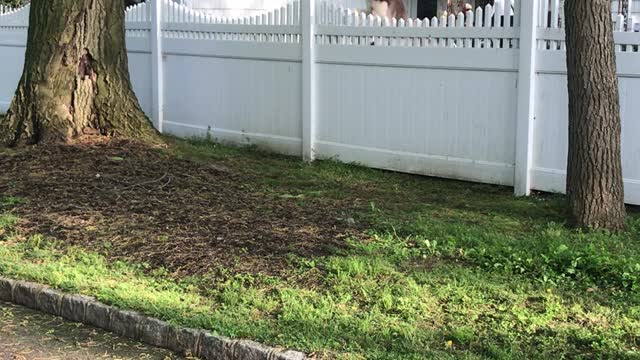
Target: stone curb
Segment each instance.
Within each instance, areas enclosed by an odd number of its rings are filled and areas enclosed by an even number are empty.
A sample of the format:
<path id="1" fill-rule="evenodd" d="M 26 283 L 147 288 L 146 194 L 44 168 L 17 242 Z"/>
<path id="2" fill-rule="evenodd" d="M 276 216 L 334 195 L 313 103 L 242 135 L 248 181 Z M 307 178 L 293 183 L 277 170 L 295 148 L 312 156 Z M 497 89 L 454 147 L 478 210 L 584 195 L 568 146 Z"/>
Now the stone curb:
<path id="1" fill-rule="evenodd" d="M 0 277 L 0 301 L 11 302 L 73 321 L 96 327 L 157 347 L 166 348 L 181 354 L 189 353 L 193 356 L 207 360 L 302 360 L 307 359 L 306 355 L 300 352 L 269 347 L 249 340 L 234 340 L 212 334 L 206 331 L 171 326 L 166 322 L 131 311 L 120 310 L 101 303 L 91 297 L 66 294 L 38 284 Z"/>

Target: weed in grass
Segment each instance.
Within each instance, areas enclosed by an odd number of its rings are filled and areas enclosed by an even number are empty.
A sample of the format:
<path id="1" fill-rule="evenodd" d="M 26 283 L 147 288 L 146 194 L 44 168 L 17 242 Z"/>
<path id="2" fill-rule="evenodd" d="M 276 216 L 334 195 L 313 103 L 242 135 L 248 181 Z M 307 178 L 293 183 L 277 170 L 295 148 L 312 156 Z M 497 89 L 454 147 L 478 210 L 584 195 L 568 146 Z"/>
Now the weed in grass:
<path id="1" fill-rule="evenodd" d="M 18 221 L 18 218 L 10 213 L 0 213 L 0 240 L 2 239 L 1 236 L 2 236 L 8 232 L 13 225 Z"/>
<path id="2" fill-rule="evenodd" d="M 0 207 L 10 207 L 18 205 L 23 203 L 24 201 L 25 200 L 19 197 L 7 196 L 9 197 L 1 197 L 0 200 Z"/>

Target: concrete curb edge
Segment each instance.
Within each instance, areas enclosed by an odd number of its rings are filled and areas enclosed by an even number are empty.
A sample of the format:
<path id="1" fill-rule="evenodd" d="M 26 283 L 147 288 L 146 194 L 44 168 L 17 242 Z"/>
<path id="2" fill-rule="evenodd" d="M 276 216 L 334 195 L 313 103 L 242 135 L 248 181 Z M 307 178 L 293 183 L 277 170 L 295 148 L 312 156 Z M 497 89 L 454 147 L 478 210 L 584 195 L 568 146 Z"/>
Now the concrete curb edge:
<path id="1" fill-rule="evenodd" d="M 17 281 L 0 276 L 0 301 L 10 302 L 60 317 L 73 322 L 78 322 L 112 332 L 118 335 L 140 341 L 146 344 L 171 350 L 181 354 L 189 353 L 204 360 L 300 360 L 307 359 L 306 355 L 300 352 L 269 347 L 249 340 L 234 340 L 213 334 L 207 331 L 171 326 L 166 322 L 131 311 L 121 310 L 101 303 L 92 297 L 67 294 L 39 284 L 23 281 Z"/>

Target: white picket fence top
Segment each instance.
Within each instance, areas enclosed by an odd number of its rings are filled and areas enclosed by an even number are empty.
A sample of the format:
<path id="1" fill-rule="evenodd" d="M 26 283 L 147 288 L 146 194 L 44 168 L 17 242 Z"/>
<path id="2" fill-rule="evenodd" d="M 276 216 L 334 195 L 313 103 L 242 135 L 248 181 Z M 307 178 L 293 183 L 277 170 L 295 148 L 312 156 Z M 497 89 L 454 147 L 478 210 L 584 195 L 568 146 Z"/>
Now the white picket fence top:
<path id="1" fill-rule="evenodd" d="M 565 24 L 564 13 L 561 0 L 543 0 L 539 10 L 537 39 L 537 48 L 543 50 L 566 50 L 565 29 Z M 622 14 L 612 14 L 614 27 L 614 37 L 617 52 L 638 52 L 638 45 L 640 45 L 640 33 L 635 31 L 637 28 L 633 15 L 633 2 L 629 1 L 629 16 Z"/>
<path id="2" fill-rule="evenodd" d="M 479 7 L 472 11 L 427 19 L 390 19 L 366 14 L 355 9 L 345 8 L 328 1 L 318 2 L 316 10 L 315 43 L 320 46 L 368 46 L 442 48 L 490 48 L 519 49 L 521 0 L 513 0 L 513 10 L 507 13 L 506 8 L 495 8 L 490 5 Z M 152 28 L 152 2 L 159 1 L 162 7 L 161 32 L 163 37 L 207 40 L 288 43 L 299 43 L 301 39 L 301 4 L 299 0 L 290 1 L 287 5 L 259 15 L 235 18 L 231 17 L 214 17 L 169 0 L 152 0 L 127 8 L 125 18 L 128 37 L 148 37 Z M 562 0 L 541 0 L 537 21 L 537 34 L 536 47 L 541 50 L 562 51 L 566 49 Z M 614 15 L 614 35 L 617 52 L 637 52 L 640 44 L 640 33 L 634 32 L 636 28 L 633 16 Z M 0 6 L 0 28 L 28 28 L 30 4 L 18 9 Z M 505 18 L 498 14 L 513 13 Z M 500 6 L 511 6 L 506 0 Z M 629 14 L 634 11 L 630 7 Z"/>
<path id="3" fill-rule="evenodd" d="M 519 16 L 513 16 L 513 25 L 509 16 L 504 23 L 490 4 L 484 8 L 478 7 L 475 12 L 471 11 L 428 19 L 394 19 L 384 18 L 337 7 L 324 2 L 321 3 L 316 33 L 320 35 L 319 44 L 352 45 L 404 46 L 409 47 L 467 47 L 510 48 L 517 47 L 520 21 Z"/>
<path id="4" fill-rule="evenodd" d="M 7 6 L 0 5 L 0 26 L 5 27 L 28 27 L 29 22 L 29 18 L 30 4 L 23 7 L 18 9 L 14 9 Z"/>
<path id="5" fill-rule="evenodd" d="M 563 5 L 563 0 L 542 0 L 540 5 L 538 20 L 538 25 L 539 27 L 556 29 L 565 27 L 565 19 Z M 634 32 L 638 29 L 636 25 L 638 20 L 634 15 L 637 15 L 640 11 L 640 7 L 638 5 L 640 1 L 636 0 L 632 1 L 628 0 L 627 14 L 626 16 L 619 11 L 618 6 L 618 0 L 612 0 L 612 15 L 615 26 L 615 31 L 621 32 L 622 31 Z"/>
<path id="6" fill-rule="evenodd" d="M 142 23 L 146 23 L 151 21 L 151 6 L 147 3 L 139 3 L 141 4 L 132 5 L 126 9 L 125 18 L 125 22 L 129 23 L 133 23 L 137 22 Z"/>
<path id="7" fill-rule="evenodd" d="M 316 44 L 321 45 L 344 46 L 362 46 L 367 45 L 417 47 L 518 48 L 521 0 L 513 0 L 513 11 L 505 8 L 511 5 L 506 1 L 501 2 L 502 9 L 497 9 L 489 5 L 472 11 L 427 19 L 391 19 L 368 15 L 355 9 L 344 8 L 327 1 L 319 2 L 316 9 Z M 212 40 L 269 42 L 286 42 L 299 43 L 301 34 L 300 0 L 295 0 L 282 7 L 255 16 L 235 18 L 231 17 L 214 17 L 168 0 L 151 0 L 162 2 L 162 34 L 169 38 L 190 38 Z M 564 20 L 561 0 L 542 0 L 537 21 L 538 27 L 537 49 L 564 50 L 566 46 L 564 38 Z M 128 37 L 148 36 L 151 26 L 151 1 L 128 7 L 125 17 Z M 632 16 L 627 20 L 623 14 L 614 15 L 615 37 L 617 51 L 635 52 L 640 42 L 640 35 L 634 32 L 636 25 Z M 30 5 L 17 9 L 0 6 L 0 26 L 17 28 L 28 27 Z M 497 14 L 513 13 L 513 16 L 502 17 Z"/>
<path id="8" fill-rule="evenodd" d="M 316 11 L 316 42 L 321 45 L 339 45 L 346 46 L 374 44 L 378 46 L 508 48 L 516 48 L 518 44 L 520 18 L 519 16 L 520 0 L 515 0 L 515 15 L 503 19 L 495 14 L 502 13 L 503 9 L 494 9 L 491 5 L 468 12 L 422 20 L 418 19 L 399 20 L 370 15 L 325 1 L 318 3 Z M 224 17 L 213 17 L 168 0 L 162 2 L 163 9 L 162 30 L 164 35 L 171 38 L 191 38 L 221 40 L 268 42 L 299 42 L 301 33 L 300 0 L 291 1 L 288 5 L 259 15 L 238 18 Z M 150 29 L 150 2 L 129 7 L 126 16 L 127 28 L 134 37 L 137 31 Z"/>

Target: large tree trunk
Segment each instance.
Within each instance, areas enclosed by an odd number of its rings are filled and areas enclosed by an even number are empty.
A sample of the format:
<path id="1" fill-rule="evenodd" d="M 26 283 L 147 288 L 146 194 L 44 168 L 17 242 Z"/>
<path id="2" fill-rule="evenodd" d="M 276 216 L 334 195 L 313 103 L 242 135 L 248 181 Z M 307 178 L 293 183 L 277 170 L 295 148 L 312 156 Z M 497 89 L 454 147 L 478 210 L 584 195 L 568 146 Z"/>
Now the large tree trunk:
<path id="1" fill-rule="evenodd" d="M 67 141 L 84 134 L 134 137 L 146 140 L 155 140 L 158 134 L 142 111 L 130 84 L 124 30 L 124 4 L 122 0 L 33 0 L 31 4 L 30 22 L 24 70 L 14 98 L 6 117 L 0 124 L 0 144 L 11 146 L 22 143 L 31 143 Z"/>
<path id="2" fill-rule="evenodd" d="M 569 145 L 567 179 L 567 191 L 571 213 L 571 221 L 576 227 L 591 228 L 602 228 L 616 231 L 625 228 L 625 214 L 621 156 L 621 127 L 618 82 L 616 68 L 610 0 L 565 0 L 569 105 Z"/>

